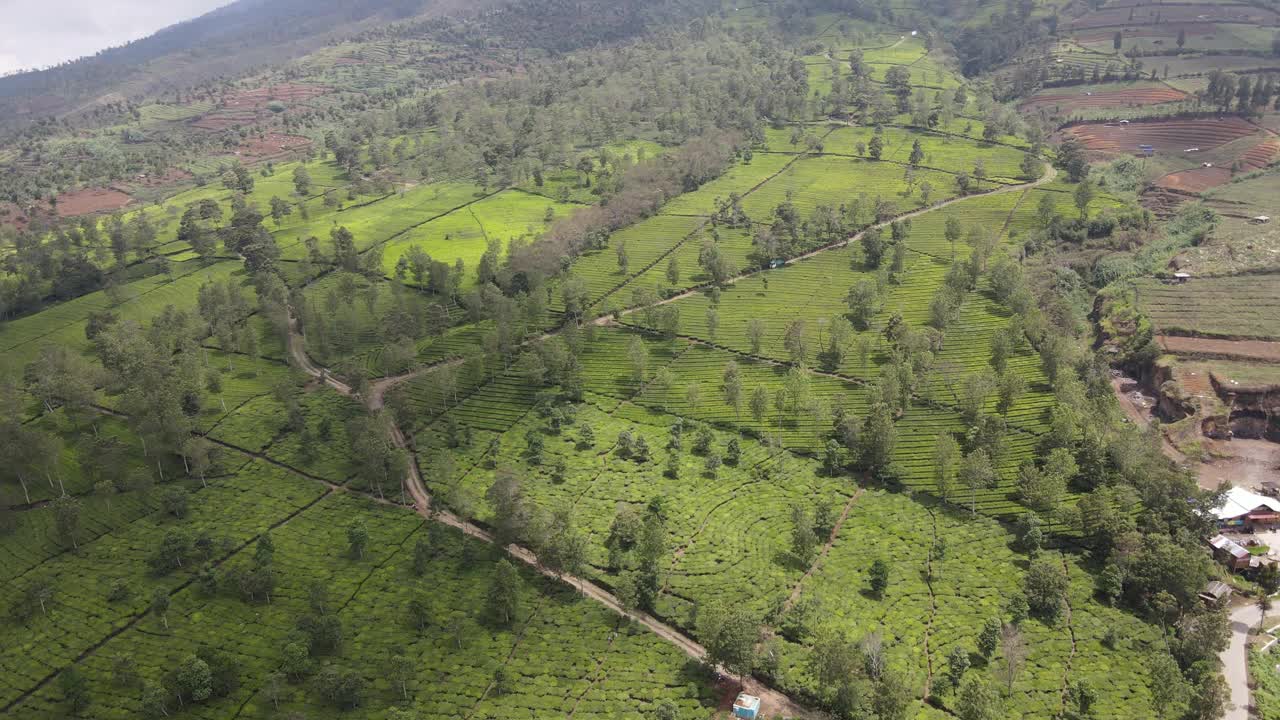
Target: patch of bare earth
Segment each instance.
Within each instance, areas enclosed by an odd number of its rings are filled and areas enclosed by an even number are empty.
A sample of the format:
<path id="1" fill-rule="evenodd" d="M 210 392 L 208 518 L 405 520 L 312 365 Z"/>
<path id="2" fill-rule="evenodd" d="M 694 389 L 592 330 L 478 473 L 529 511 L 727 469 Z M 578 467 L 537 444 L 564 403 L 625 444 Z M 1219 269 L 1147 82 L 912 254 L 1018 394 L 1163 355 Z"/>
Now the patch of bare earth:
<path id="1" fill-rule="evenodd" d="M 112 188 L 86 188 L 59 195 L 57 201 L 57 214 L 62 217 L 74 217 L 102 212 L 113 212 L 126 206 L 133 200 L 128 194 Z"/>
<path id="2" fill-rule="evenodd" d="M 1169 353 L 1184 357 L 1210 358 L 1252 360 L 1280 363 L 1280 342 L 1253 340 L 1228 340 L 1175 336 L 1157 336 L 1157 342 Z"/>

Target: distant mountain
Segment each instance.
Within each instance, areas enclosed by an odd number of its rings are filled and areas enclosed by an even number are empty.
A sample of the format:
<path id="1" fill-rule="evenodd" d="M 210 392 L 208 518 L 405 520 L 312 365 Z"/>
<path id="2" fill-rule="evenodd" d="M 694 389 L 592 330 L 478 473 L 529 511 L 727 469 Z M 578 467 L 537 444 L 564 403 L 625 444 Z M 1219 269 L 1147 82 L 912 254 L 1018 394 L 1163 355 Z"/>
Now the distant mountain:
<path id="1" fill-rule="evenodd" d="M 336 37 L 397 20 L 479 11 L 499 0 L 239 0 L 192 20 L 171 26 L 141 40 L 52 68 L 0 78 L 0 124 L 69 112 L 101 100 L 115 100 L 183 88 L 216 77 L 237 74 L 254 67 L 282 62 L 320 47 Z"/>

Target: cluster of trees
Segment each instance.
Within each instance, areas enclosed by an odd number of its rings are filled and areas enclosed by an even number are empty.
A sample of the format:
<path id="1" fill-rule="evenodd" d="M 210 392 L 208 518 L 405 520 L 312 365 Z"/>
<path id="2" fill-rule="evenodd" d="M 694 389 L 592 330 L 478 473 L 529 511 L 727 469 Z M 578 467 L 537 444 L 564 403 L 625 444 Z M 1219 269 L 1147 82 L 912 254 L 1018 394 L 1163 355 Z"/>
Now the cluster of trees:
<path id="1" fill-rule="evenodd" d="M 1259 75 L 1237 74 L 1214 68 L 1209 74 L 1207 87 L 1197 95 L 1201 101 L 1214 105 L 1221 111 L 1234 111 L 1249 115 L 1260 114 L 1269 109 L 1280 109 L 1276 103 L 1280 101 L 1280 90 L 1277 86 L 1276 77 L 1270 74 Z"/>

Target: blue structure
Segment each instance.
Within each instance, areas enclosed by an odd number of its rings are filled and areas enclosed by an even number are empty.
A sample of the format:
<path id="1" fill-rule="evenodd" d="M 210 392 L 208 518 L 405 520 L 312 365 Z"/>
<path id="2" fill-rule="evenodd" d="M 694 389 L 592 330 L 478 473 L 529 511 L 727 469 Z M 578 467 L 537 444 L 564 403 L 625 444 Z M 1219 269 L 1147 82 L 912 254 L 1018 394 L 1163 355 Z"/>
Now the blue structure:
<path id="1" fill-rule="evenodd" d="M 774 259 L 769 262 L 769 269 L 775 269 L 783 267 L 786 265 L 786 260 L 782 259 Z"/>
<path id="2" fill-rule="evenodd" d="M 759 714 L 761 702 L 760 698 L 743 693 L 739 694 L 734 704 L 732 713 L 735 718 L 742 718 L 745 720 L 756 720 Z"/>
<path id="3" fill-rule="evenodd" d="M 1144 156 L 1149 157 L 1154 156 L 1154 149 L 1153 145 L 1147 144 L 1140 144 L 1138 147 Z"/>

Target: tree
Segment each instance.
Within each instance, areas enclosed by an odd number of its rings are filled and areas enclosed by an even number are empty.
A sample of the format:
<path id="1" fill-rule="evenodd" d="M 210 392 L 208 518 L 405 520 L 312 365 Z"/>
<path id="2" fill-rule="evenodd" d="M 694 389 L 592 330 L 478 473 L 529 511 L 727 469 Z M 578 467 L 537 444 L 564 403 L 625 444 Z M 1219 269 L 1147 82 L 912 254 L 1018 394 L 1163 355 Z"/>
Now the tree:
<path id="1" fill-rule="evenodd" d="M 367 529 L 362 521 L 357 520 L 350 525 L 347 530 L 348 549 L 351 556 L 362 560 L 364 557 L 364 552 L 368 542 L 369 537 Z"/>
<path id="2" fill-rule="evenodd" d="M 862 250 L 864 261 L 868 267 L 874 269 L 879 267 L 886 251 L 886 244 L 884 240 L 882 231 L 877 227 L 872 227 L 862 232 L 859 240 Z"/>
<path id="3" fill-rule="evenodd" d="M 64 702 L 69 706 L 72 715 L 77 716 L 90 705 L 91 696 L 87 678 L 77 669 L 73 667 L 65 670 L 59 675 L 59 687 L 62 693 Z"/>
<path id="4" fill-rule="evenodd" d="M 644 343 L 639 336 L 633 336 L 628 345 L 627 355 L 630 363 L 632 374 L 632 380 L 636 383 L 641 383 L 645 380 L 649 356 L 648 350 Z"/>
<path id="5" fill-rule="evenodd" d="M 1086 179 L 1078 183 L 1073 193 L 1073 201 L 1078 210 L 1082 219 L 1086 218 L 1089 206 L 1094 198 L 1094 189 L 1092 183 Z"/>
<path id="6" fill-rule="evenodd" d="M 851 287 L 846 297 L 846 302 L 850 309 L 850 319 L 854 327 L 859 330 L 867 330 L 870 326 L 872 320 L 879 309 L 880 302 L 879 293 L 875 283 L 867 278 L 859 281 Z"/>
<path id="7" fill-rule="evenodd" d="M 504 557 L 496 564 L 490 587 L 487 605 L 487 611 L 490 618 L 501 626 L 510 626 L 518 616 L 522 586 L 522 582 L 515 567 Z"/>
<path id="8" fill-rule="evenodd" d="M 954 260 L 956 256 L 956 244 L 963 234 L 963 228 L 959 219 L 954 216 L 949 215 L 945 221 L 944 232 L 944 237 L 950 245 L 952 250 L 952 259 Z"/>
<path id="9" fill-rule="evenodd" d="M 388 670 L 389 677 L 393 684 L 399 686 L 403 699 L 409 700 L 409 683 L 415 676 L 417 668 L 416 663 L 411 659 L 403 654 L 398 653 L 391 658 Z"/>
<path id="10" fill-rule="evenodd" d="M 798 504 L 792 506 L 791 513 L 792 531 L 791 535 L 792 543 L 792 554 L 801 566 L 807 568 L 811 565 L 815 556 L 819 540 L 815 530 L 812 518 L 806 508 Z"/>
<path id="11" fill-rule="evenodd" d="M 668 283 L 671 287 L 678 287 L 680 282 L 681 276 L 680 268 L 677 256 L 673 253 L 668 262 L 665 275 Z"/>
<path id="12" fill-rule="evenodd" d="M 977 645 L 978 653 L 986 660 L 990 660 L 1000 641 L 1000 635 L 1002 624 L 998 618 L 989 618 L 985 623 L 977 639 Z"/>
<path id="13" fill-rule="evenodd" d="M 956 645 L 948 655 L 947 677 L 952 687 L 959 687 L 965 675 L 971 664 L 968 650 L 962 646 Z"/>
<path id="14" fill-rule="evenodd" d="M 867 148 L 869 157 L 875 160 L 879 160 L 881 157 L 884 145 L 883 141 L 879 135 L 874 135 L 869 142 Z"/>
<path id="15" fill-rule="evenodd" d="M 942 433 L 936 438 L 933 454 L 933 462 L 935 490 L 939 498 L 945 502 L 949 502 L 954 488 L 954 483 L 957 470 L 957 460 L 960 456 L 960 446 L 950 433 Z"/>
<path id="16" fill-rule="evenodd" d="M 1120 31 L 1116 31 L 1113 36 L 1113 49 L 1118 52 L 1122 47 L 1123 40 L 1123 36 Z"/>
<path id="17" fill-rule="evenodd" d="M 1030 153 L 1024 153 L 1020 165 L 1020 172 L 1022 177 L 1028 180 L 1033 181 L 1039 180 L 1043 176 L 1044 170 L 1043 163 L 1034 155 Z"/>
<path id="18" fill-rule="evenodd" d="M 985 677 L 979 674 L 968 676 L 959 688 L 955 707 L 956 713 L 962 720 L 996 720 L 1001 717 L 1001 708 L 998 695 L 991 687 Z"/>
<path id="19" fill-rule="evenodd" d="M 751 354 L 756 355 L 760 355 L 762 345 L 766 330 L 766 326 L 763 320 L 757 318 L 753 318 L 748 321 L 746 328 L 746 333 L 751 349 Z"/>
<path id="20" fill-rule="evenodd" d="M 627 245 L 625 241 L 620 241 L 615 249 L 617 264 L 620 274 L 624 275 L 628 274 L 629 266 L 629 254 L 627 249 Z"/>
<path id="21" fill-rule="evenodd" d="M 59 538 L 64 542 L 69 542 L 73 547 L 78 549 L 78 537 L 80 530 L 82 507 L 80 500 L 71 496 L 64 495 L 53 502 L 55 525 Z"/>
<path id="22" fill-rule="evenodd" d="M 878 558 L 872 563 L 869 573 L 869 577 L 870 587 L 873 593 L 879 597 L 883 597 L 884 592 L 888 587 L 890 576 L 890 566 L 882 559 Z"/>
<path id="23" fill-rule="evenodd" d="M 989 455 L 985 449 L 977 449 L 964 457 L 961 462 L 957 473 L 959 481 L 970 491 L 971 499 L 971 512 L 976 516 L 976 495 L 979 490 L 991 488 L 997 484 L 999 478 Z"/>
<path id="24" fill-rule="evenodd" d="M 909 158 L 909 165 L 917 166 L 924 160 L 924 153 L 919 139 L 917 137 L 913 142 L 912 149 Z"/>
<path id="25" fill-rule="evenodd" d="M 1029 606 L 1031 610 L 1047 618 L 1052 619 L 1057 617 L 1065 604 L 1069 580 L 1060 557 L 1052 554 L 1032 560 L 1024 579 L 1024 592 Z"/>
<path id="26" fill-rule="evenodd" d="M 152 614 L 160 617 L 166 630 L 168 629 L 167 613 L 171 604 L 171 598 L 168 592 L 164 588 L 159 588 L 153 593 L 149 608 Z"/>
<path id="27" fill-rule="evenodd" d="M 877 475 L 882 474 L 888 469 L 897 440 L 892 411 L 889 406 L 881 402 L 872 406 L 867 414 L 860 439 L 859 457 L 864 466 Z"/>
<path id="28" fill-rule="evenodd" d="M 173 671 L 173 686 L 180 703 L 184 704 L 187 702 L 202 703 L 213 695 L 213 673 L 206 661 L 193 654 L 184 658 Z"/>
<path id="29" fill-rule="evenodd" d="M 728 606 L 716 604 L 699 610 L 697 621 L 699 639 L 703 640 L 709 663 L 723 667 L 730 672 L 743 677 L 753 670 L 755 644 L 759 638 L 759 626 L 741 603 Z"/>
<path id="30" fill-rule="evenodd" d="M 305 165 L 299 164 L 294 170 L 292 176 L 296 194 L 300 196 L 307 196 L 310 192 L 312 183 L 312 179 Z"/>
<path id="31" fill-rule="evenodd" d="M 364 678 L 358 673 L 349 669 L 342 669 L 331 665 L 325 667 L 318 676 L 316 680 L 317 687 L 321 694 L 329 703 L 342 710 L 349 710 L 359 706 L 364 685 Z"/>
<path id="32" fill-rule="evenodd" d="M 1021 672 L 1024 665 L 1028 651 L 1018 626 L 1014 624 L 1006 624 L 1001 627 L 1000 634 L 1001 653 L 1004 661 L 1001 670 L 1008 692 L 1012 692 L 1013 686 Z"/>

